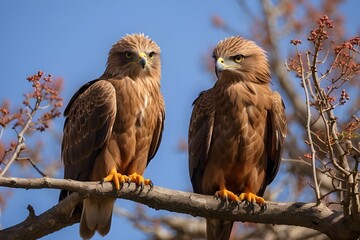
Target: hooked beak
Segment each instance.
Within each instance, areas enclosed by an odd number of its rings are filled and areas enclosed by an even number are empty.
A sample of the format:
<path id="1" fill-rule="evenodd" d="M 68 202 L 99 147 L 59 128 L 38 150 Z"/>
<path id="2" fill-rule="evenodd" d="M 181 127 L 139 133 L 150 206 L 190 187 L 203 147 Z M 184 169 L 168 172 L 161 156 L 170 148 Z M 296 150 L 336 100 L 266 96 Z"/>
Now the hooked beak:
<path id="1" fill-rule="evenodd" d="M 142 51 L 139 55 L 139 63 L 143 69 L 145 68 L 147 61 L 146 54 L 143 52 Z"/>
<path id="2" fill-rule="evenodd" d="M 215 67 L 215 72 L 217 77 L 219 78 L 219 74 L 226 69 L 226 66 L 224 62 L 225 62 L 223 58 L 221 57 L 219 57 L 216 62 Z"/>

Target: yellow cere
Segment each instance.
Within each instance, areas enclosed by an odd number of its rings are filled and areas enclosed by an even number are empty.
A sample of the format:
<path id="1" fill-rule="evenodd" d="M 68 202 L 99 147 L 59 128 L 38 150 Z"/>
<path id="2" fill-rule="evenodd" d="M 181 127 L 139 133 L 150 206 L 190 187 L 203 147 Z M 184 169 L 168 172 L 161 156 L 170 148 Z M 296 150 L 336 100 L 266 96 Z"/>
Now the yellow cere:
<path id="1" fill-rule="evenodd" d="M 145 57 L 146 59 L 146 54 L 144 52 L 140 52 L 139 57 L 140 58 L 144 58 Z"/>

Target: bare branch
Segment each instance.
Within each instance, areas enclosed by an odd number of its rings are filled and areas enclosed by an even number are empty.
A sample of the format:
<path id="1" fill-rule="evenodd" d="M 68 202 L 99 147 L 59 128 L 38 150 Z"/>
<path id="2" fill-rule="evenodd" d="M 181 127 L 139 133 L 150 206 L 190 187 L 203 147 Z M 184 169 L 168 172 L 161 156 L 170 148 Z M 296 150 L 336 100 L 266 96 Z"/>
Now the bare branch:
<path id="1" fill-rule="evenodd" d="M 324 233 L 335 239 L 345 239 L 351 237 L 360 236 L 360 230 L 356 227 L 351 227 L 343 222 L 341 213 L 332 211 L 323 204 L 294 202 L 290 203 L 280 203 L 268 202 L 265 210 L 257 206 L 251 207 L 243 205 L 231 205 L 227 207 L 212 196 L 208 196 L 192 193 L 177 191 L 159 187 L 155 187 L 151 190 L 146 186 L 142 192 L 133 183 L 119 191 L 115 191 L 111 183 L 85 182 L 70 180 L 47 178 L 8 178 L 2 177 L 0 180 L 0 186 L 16 188 L 36 189 L 43 188 L 64 189 L 75 192 L 78 192 L 84 196 L 95 195 L 101 197 L 114 197 L 126 199 L 141 203 L 157 210 L 161 209 L 173 212 L 184 213 L 209 218 L 214 218 L 225 219 L 234 221 L 288 225 L 295 225 L 314 229 Z M 55 222 L 58 217 L 56 211 L 51 209 L 43 214 L 56 214 L 51 217 Z M 10 233 L 8 228 L 0 232 L 0 238 L 5 239 L 1 234 Z M 23 224 L 30 224 L 25 221 L 19 225 L 18 231 Z M 54 231 L 60 229 L 54 223 Z M 33 231 L 42 231 L 35 227 Z M 44 235 L 49 234 L 51 231 L 46 231 Z M 60 207 L 55 205 L 54 210 Z M 343 228 L 347 228 L 344 234 Z M 76 201 L 82 199 L 78 197 Z M 27 232 L 31 227 L 27 227 Z M 41 215 L 37 217 L 43 217 L 42 213 Z"/>
<path id="2" fill-rule="evenodd" d="M 26 123 L 22 130 L 18 133 L 17 142 L 16 148 L 15 148 L 13 153 L 2 172 L 0 173 L 0 177 L 3 177 L 8 170 L 9 168 L 15 160 L 19 157 L 20 153 L 25 147 L 24 136 L 25 134 L 29 129 L 32 122 L 32 119 L 36 112 L 40 102 L 40 100 L 38 100 L 35 105 L 35 109 L 33 109 L 29 115 Z"/>
<path id="3" fill-rule="evenodd" d="M 156 217 L 150 216 L 144 211 L 144 207 L 138 204 L 135 211 L 129 211 L 125 209 L 117 207 L 114 208 L 114 214 L 124 217 L 134 224 L 134 226 L 143 232 L 147 233 L 150 236 L 149 239 L 163 240 L 178 239 L 204 239 L 206 236 L 206 226 L 205 219 L 199 218 L 192 218 L 191 216 L 183 215 L 183 214 L 159 216 Z"/>
<path id="4" fill-rule="evenodd" d="M 30 157 L 24 157 L 22 158 L 17 158 L 16 161 L 29 161 L 33 168 L 43 177 L 47 177 L 47 175 L 38 168 L 34 162 Z"/>
<path id="5" fill-rule="evenodd" d="M 33 240 L 37 239 L 66 227 L 72 225 L 80 220 L 80 213 L 74 212 L 76 213 L 72 214 L 73 210 L 80 202 L 84 197 L 77 193 L 70 195 L 64 200 L 58 204 L 38 216 L 35 215 L 35 211 L 29 204 L 28 208 L 29 212 L 29 216 L 22 222 L 14 226 L 4 229 L 0 231 L 0 239 L 15 240 Z"/>
<path id="6" fill-rule="evenodd" d="M 297 46 L 296 45 L 297 54 L 301 68 L 301 73 L 302 83 L 305 95 L 307 109 L 307 113 L 306 118 L 307 120 L 305 128 L 306 128 L 308 138 L 311 152 L 311 163 L 313 174 L 314 186 L 316 198 L 318 203 L 319 203 L 321 198 L 320 193 L 316 170 L 316 153 L 313 142 L 312 138 L 311 125 L 311 118 L 312 120 L 310 105 L 311 107 L 308 88 L 311 88 L 309 81 L 309 79 L 305 77 L 303 62 Z"/>
<path id="7" fill-rule="evenodd" d="M 32 92 L 24 94 L 25 98 L 23 102 L 25 108 L 20 108 L 20 110 L 12 114 L 10 114 L 7 104 L 0 108 L 0 123 L 1 129 L 0 134 L 0 138 L 5 128 L 10 122 L 15 121 L 15 122 L 12 128 L 17 134 L 17 139 L 11 148 L 11 155 L 7 161 L 3 158 L 0 163 L 5 165 L 4 169 L 0 172 L 0 177 L 3 177 L 7 172 L 15 160 L 19 159 L 20 154 L 26 148 L 25 139 L 25 135 L 32 131 L 45 131 L 49 124 L 49 121 L 61 115 L 59 109 L 62 105 L 62 99 L 58 96 L 59 90 L 57 86 L 51 86 L 52 79 L 51 75 L 44 76 L 44 72 L 38 70 L 38 73 L 27 78 L 27 81 L 32 84 Z M 36 121 L 35 119 L 37 114 L 46 108 L 39 105 L 45 102 L 48 103 L 46 107 L 51 107 L 50 111 L 43 113 Z M 30 159 L 29 162 L 39 171 Z"/>
<path id="8" fill-rule="evenodd" d="M 273 71 L 276 75 L 281 86 L 284 89 L 289 101 L 293 107 L 296 114 L 298 118 L 305 127 L 306 123 L 306 107 L 303 101 L 297 92 L 293 82 L 289 80 L 290 78 L 288 73 L 284 65 L 279 59 L 283 59 L 280 55 L 280 48 L 279 43 L 281 42 L 279 38 L 280 34 L 279 33 L 277 21 L 277 14 L 273 11 L 273 7 L 271 1 L 267 0 L 261 0 L 261 5 L 263 9 L 267 33 L 266 36 L 268 38 L 271 64 Z"/>

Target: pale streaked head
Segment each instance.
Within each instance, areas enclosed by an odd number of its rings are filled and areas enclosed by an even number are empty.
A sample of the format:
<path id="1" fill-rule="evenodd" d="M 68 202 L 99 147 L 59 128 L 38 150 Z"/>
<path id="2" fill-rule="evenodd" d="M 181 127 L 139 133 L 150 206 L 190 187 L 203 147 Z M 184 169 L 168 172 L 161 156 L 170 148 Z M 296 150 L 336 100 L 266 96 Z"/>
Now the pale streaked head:
<path id="1" fill-rule="evenodd" d="M 215 61 L 215 71 L 218 78 L 228 77 L 235 78 L 239 81 L 251 81 L 259 83 L 266 83 L 270 82 L 270 72 L 267 57 L 264 50 L 252 41 L 243 38 L 239 36 L 227 38 L 219 42 L 215 48 L 213 54 Z"/>
<path id="2" fill-rule="evenodd" d="M 158 45 L 152 40 L 147 36 L 143 34 L 130 34 L 132 35 L 127 35 L 114 44 L 109 53 L 107 65 L 104 75 L 108 77 L 121 77 L 119 78 L 128 77 L 132 78 L 135 80 L 141 76 L 145 76 L 154 77 L 160 78 L 161 67 L 160 56 L 160 49 Z"/>

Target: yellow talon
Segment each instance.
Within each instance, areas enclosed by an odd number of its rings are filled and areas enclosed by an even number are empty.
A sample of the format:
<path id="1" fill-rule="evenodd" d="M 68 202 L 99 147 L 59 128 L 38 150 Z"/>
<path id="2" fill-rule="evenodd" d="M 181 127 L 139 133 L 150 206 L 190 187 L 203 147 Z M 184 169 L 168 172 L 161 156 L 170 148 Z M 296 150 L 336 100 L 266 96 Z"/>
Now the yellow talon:
<path id="1" fill-rule="evenodd" d="M 129 178 L 128 176 L 124 175 L 121 174 L 116 171 L 116 168 L 113 168 L 108 175 L 104 179 L 103 177 L 103 182 L 114 182 L 116 190 L 120 190 L 120 185 L 122 188 L 122 185 L 126 182 L 128 182 Z"/>
<path id="2" fill-rule="evenodd" d="M 226 189 L 226 188 L 223 184 L 221 187 L 220 185 L 220 190 L 215 193 L 215 197 L 224 199 L 227 203 L 229 199 L 233 201 L 237 202 L 239 201 L 239 197 L 232 192 Z"/>
<path id="3" fill-rule="evenodd" d="M 153 185 L 153 184 L 151 180 L 149 179 L 144 179 L 144 177 L 143 176 L 136 173 L 132 173 L 134 174 L 129 175 L 129 179 L 128 180 L 129 182 L 133 182 L 136 183 L 137 186 L 141 186 L 142 189 L 144 185 L 147 185 L 151 187 L 152 189 Z"/>
<path id="4" fill-rule="evenodd" d="M 239 196 L 240 201 L 247 201 L 249 203 L 256 203 L 260 205 L 264 205 L 266 202 L 264 198 L 257 196 L 257 195 L 250 192 L 243 192 L 245 193 L 241 193 Z"/>

